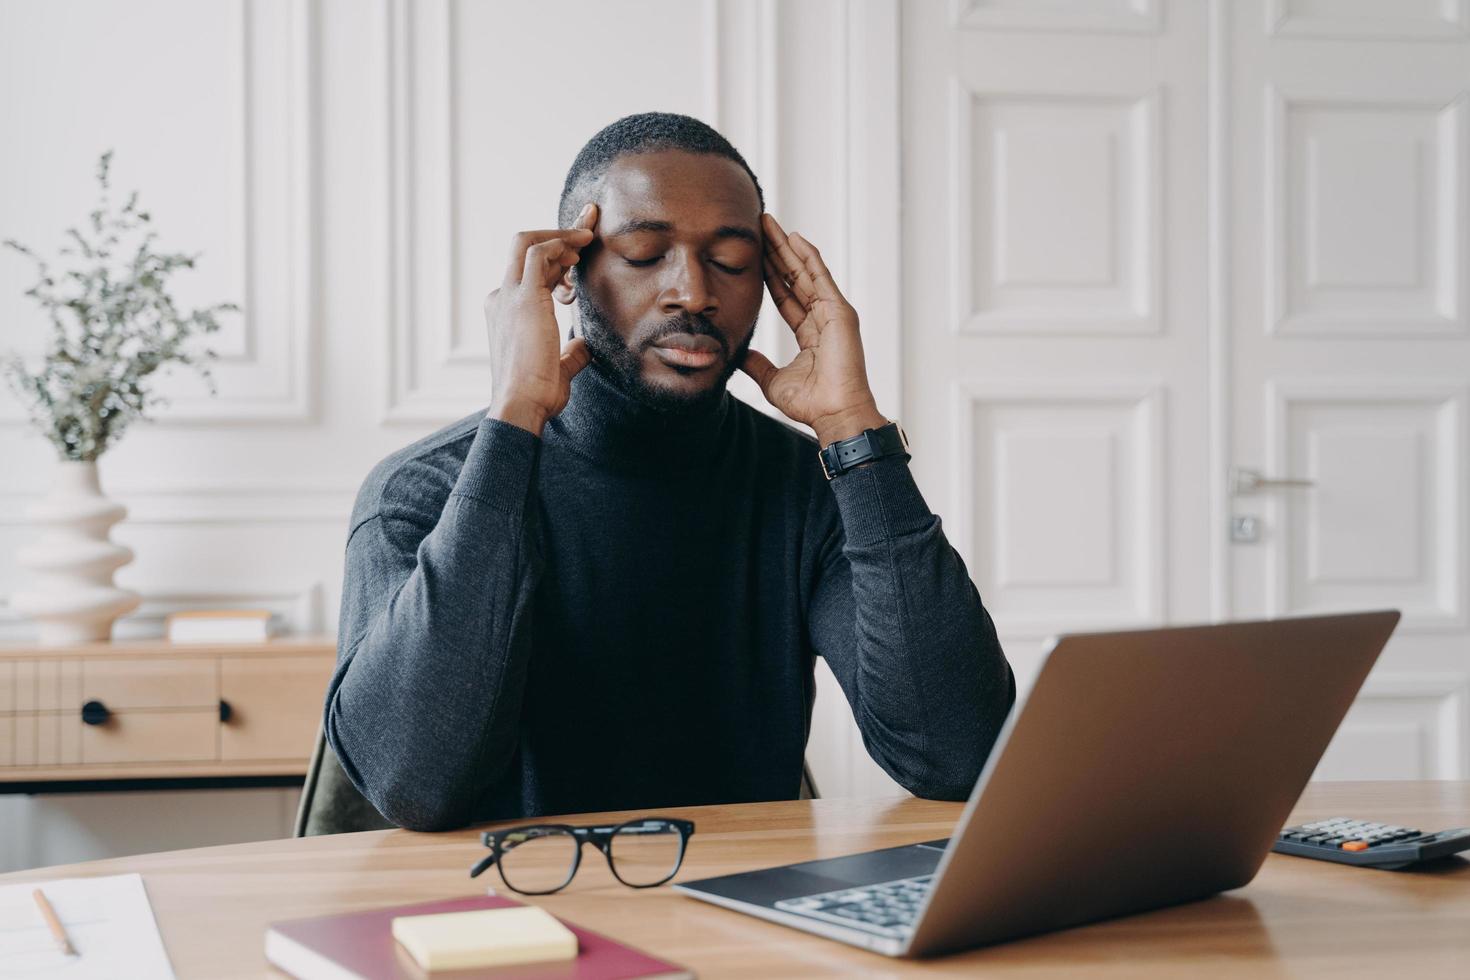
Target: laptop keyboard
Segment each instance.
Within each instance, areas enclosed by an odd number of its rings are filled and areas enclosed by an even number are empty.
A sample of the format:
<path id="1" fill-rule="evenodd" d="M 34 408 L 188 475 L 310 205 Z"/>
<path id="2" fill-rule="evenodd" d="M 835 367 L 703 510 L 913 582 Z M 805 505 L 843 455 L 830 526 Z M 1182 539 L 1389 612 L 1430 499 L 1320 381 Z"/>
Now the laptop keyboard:
<path id="1" fill-rule="evenodd" d="M 779 910 L 808 916 L 893 938 L 904 939 L 910 934 L 920 906 L 930 887 L 933 878 L 932 874 L 779 901 L 774 904 Z"/>

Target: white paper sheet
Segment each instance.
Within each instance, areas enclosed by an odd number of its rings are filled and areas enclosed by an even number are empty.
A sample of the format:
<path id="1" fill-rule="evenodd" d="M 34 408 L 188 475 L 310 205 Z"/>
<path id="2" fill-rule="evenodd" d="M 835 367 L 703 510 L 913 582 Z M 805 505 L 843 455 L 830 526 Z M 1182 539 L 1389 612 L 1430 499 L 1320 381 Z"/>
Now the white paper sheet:
<path id="1" fill-rule="evenodd" d="M 84 980 L 125 976 L 139 980 L 173 980 L 174 976 L 140 874 L 127 874 L 93 878 L 76 878 L 0 886 L 0 977 L 6 980 L 52 978 Z M 38 887 L 43 890 L 79 955 L 72 957 L 60 952 L 31 893 Z"/>

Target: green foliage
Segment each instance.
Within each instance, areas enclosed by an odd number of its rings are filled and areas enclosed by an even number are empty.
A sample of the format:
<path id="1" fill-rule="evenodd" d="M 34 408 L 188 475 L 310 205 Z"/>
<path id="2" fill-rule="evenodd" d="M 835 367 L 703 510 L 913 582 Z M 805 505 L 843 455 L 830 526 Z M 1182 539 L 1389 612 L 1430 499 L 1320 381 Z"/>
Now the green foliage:
<path id="1" fill-rule="evenodd" d="M 115 215 L 111 209 L 108 173 L 112 155 L 110 150 L 98 159 L 97 178 L 101 188 L 98 207 L 90 213 L 86 234 L 74 227 L 65 230 L 69 243 L 59 254 L 73 257 L 73 269 L 57 274 L 31 249 L 11 239 L 2 244 L 30 258 L 37 266 L 38 282 L 25 292 L 44 309 L 52 326 L 52 342 L 37 372 L 31 373 L 18 353 L 9 354 L 2 367 L 7 381 L 27 405 L 31 419 L 66 460 L 96 460 L 136 418 L 147 420 L 149 411 L 168 402 L 150 390 L 156 370 L 173 363 L 188 365 L 203 376 L 212 395 L 217 391 L 207 362 L 216 356 L 212 350 L 191 351 L 193 338 L 219 330 L 218 314 L 240 310 L 228 302 L 181 314 L 167 290 L 168 280 L 176 270 L 193 268 L 198 255 L 156 252 L 150 214 L 138 209 L 136 191 Z"/>

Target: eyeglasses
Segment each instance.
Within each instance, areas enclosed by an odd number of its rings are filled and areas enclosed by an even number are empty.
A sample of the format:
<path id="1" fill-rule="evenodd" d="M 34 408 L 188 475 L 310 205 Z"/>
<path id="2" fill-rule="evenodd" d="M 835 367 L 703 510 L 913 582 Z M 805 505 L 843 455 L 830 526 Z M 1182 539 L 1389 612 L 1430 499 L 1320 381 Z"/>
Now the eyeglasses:
<path id="1" fill-rule="evenodd" d="M 475 878 L 494 863 L 505 885 L 518 893 L 533 895 L 550 894 L 566 886 L 578 871 L 583 843 L 592 843 L 605 854 L 612 874 L 623 884 L 640 889 L 666 883 L 677 873 L 695 826 L 690 820 L 649 816 L 614 825 L 576 826 L 557 824 L 537 824 L 481 833 L 481 842 L 492 851 L 472 867 L 469 875 Z"/>

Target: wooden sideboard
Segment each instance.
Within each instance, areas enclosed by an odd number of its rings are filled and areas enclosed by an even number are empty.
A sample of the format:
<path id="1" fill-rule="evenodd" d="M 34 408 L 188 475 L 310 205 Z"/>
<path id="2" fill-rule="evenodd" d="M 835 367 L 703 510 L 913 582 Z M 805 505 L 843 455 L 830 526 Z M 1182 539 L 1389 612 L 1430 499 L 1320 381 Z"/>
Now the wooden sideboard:
<path id="1" fill-rule="evenodd" d="M 134 640 L 49 647 L 0 644 L 0 792 L 39 791 L 42 786 L 97 787 L 167 781 L 181 786 L 299 780 L 306 771 L 321 717 L 324 695 L 335 661 L 335 641 L 329 637 L 284 637 L 256 643 L 171 643 L 165 640 Z"/>

